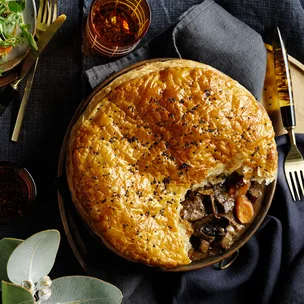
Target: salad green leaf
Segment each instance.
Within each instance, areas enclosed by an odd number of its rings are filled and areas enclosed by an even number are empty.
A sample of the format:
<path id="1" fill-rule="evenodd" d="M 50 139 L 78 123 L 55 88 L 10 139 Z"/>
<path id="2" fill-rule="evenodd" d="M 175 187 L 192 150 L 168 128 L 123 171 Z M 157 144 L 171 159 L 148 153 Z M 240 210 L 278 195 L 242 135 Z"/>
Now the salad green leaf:
<path id="1" fill-rule="evenodd" d="M 24 23 L 22 12 L 25 10 L 26 0 L 0 0 L 0 48 L 5 49 L 5 48 L 16 47 L 23 43 L 26 40 L 29 44 L 32 50 L 37 51 L 37 45 L 33 36 L 29 31 L 30 25 Z M 0 56 L 1 58 L 1 51 Z"/>
<path id="2" fill-rule="evenodd" d="M 37 45 L 34 38 L 32 34 L 28 31 L 29 25 L 23 24 L 21 24 L 20 27 L 22 31 L 23 37 L 25 37 L 34 51 L 37 51 Z"/>
<path id="3" fill-rule="evenodd" d="M 22 0 L 18 1 L 12 1 L 8 2 L 8 5 L 11 12 L 20 13 L 25 9 L 25 0 Z"/>

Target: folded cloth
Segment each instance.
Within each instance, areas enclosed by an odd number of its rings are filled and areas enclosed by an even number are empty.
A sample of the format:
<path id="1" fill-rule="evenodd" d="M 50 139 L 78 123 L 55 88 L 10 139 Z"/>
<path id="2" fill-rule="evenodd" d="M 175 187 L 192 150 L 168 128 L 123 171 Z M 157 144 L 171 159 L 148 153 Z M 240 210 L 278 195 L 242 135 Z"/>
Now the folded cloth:
<path id="1" fill-rule="evenodd" d="M 86 74 L 90 84 L 93 88 L 108 76 L 136 62 L 153 58 L 168 57 L 188 59 L 196 60 L 214 67 L 235 79 L 243 85 L 259 100 L 261 96 L 264 80 L 266 64 L 266 51 L 261 36 L 245 24 L 234 17 L 212 0 L 205 0 L 203 3 L 193 6 L 180 17 L 177 24 L 152 41 L 141 48 L 125 57 L 112 62 L 94 67 L 86 71 Z"/>

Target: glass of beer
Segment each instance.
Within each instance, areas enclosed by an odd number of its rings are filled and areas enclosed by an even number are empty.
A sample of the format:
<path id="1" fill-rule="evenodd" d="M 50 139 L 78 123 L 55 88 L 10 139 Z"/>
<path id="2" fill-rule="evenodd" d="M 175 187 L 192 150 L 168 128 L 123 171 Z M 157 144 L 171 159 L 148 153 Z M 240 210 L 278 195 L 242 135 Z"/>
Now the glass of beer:
<path id="1" fill-rule="evenodd" d="M 146 0 L 93 0 L 88 16 L 86 27 L 86 36 L 90 47 L 102 55 L 109 57 L 115 57 L 122 56 L 132 51 L 146 33 L 149 27 L 151 18 L 151 13 L 149 5 Z"/>

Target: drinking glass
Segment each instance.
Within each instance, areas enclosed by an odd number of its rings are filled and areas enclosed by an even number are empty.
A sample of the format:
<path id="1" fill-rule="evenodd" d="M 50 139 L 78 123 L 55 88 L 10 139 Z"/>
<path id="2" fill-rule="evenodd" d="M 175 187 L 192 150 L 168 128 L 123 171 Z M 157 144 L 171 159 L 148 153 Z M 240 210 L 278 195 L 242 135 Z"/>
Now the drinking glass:
<path id="1" fill-rule="evenodd" d="M 109 57 L 113 57 L 122 56 L 132 51 L 143 37 L 149 28 L 151 17 L 151 13 L 149 5 L 146 0 L 93 0 L 88 16 L 86 27 L 86 36 L 90 47 L 102 55 Z"/>

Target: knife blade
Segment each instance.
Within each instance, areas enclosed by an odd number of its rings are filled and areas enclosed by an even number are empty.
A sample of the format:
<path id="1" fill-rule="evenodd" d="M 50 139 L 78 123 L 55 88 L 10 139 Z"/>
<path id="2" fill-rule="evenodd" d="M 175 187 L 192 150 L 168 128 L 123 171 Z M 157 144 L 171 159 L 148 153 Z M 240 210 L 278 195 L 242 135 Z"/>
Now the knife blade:
<path id="1" fill-rule="evenodd" d="M 13 99 L 16 91 L 17 93 L 18 85 L 26 75 L 35 63 L 37 58 L 40 56 L 53 37 L 62 25 L 66 19 L 66 15 L 60 15 L 45 31 L 41 36 L 37 43 L 38 49 L 36 52 L 31 50 L 24 60 L 21 65 L 20 72 L 17 80 L 11 83 L 1 92 L 0 97 L 0 117 L 3 113 Z"/>
<path id="2" fill-rule="evenodd" d="M 294 128 L 296 126 L 295 109 L 293 96 L 292 83 L 291 75 L 288 61 L 288 57 L 287 53 L 281 33 L 279 28 L 277 27 L 275 31 L 274 39 L 273 43 L 274 61 L 275 74 L 277 90 L 277 94 L 282 118 L 283 124 L 286 129 Z"/>

